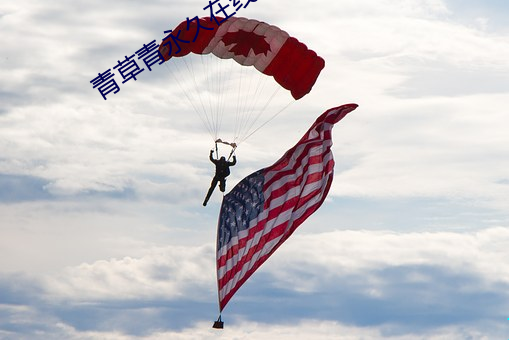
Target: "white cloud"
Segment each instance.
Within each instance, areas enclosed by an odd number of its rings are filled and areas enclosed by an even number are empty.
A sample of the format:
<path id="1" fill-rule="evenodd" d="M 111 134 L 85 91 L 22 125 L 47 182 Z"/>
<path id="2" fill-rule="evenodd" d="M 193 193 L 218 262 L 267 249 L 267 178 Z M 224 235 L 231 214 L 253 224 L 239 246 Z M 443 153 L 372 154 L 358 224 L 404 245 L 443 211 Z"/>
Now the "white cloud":
<path id="1" fill-rule="evenodd" d="M 500 286 L 509 286 L 509 266 L 504 264 L 509 252 L 504 245 L 509 241 L 509 229 L 500 227 L 470 233 L 428 232 L 397 233 L 385 231 L 341 231 L 293 236 L 262 268 L 261 272 L 273 277 L 273 286 L 306 294 L 326 293 L 330 286 L 342 285 L 350 279 L 357 280 L 362 276 L 364 282 L 357 287 L 367 296 L 375 298 L 391 298 L 394 290 L 389 284 L 405 287 L 421 282 L 430 286 L 442 284 L 441 270 L 455 277 L 471 277 L 475 279 L 458 284 L 458 289 L 499 292 Z M 171 299 L 181 298 L 205 302 L 215 295 L 215 270 L 213 245 L 196 247 L 169 247 L 147 248 L 143 256 L 137 258 L 127 257 L 120 259 L 102 260 L 68 268 L 45 279 L 47 292 L 52 300 L 79 301 L 94 301 L 152 299 Z M 346 295 L 350 289 L 349 284 L 343 288 Z M 441 294 L 439 289 L 432 294 Z M 393 269 L 399 270 L 391 275 Z"/>
<path id="2" fill-rule="evenodd" d="M 475 204 L 504 211 L 509 199 L 505 183 L 508 154 L 506 126 L 507 118 L 504 107 L 508 99 L 507 83 L 509 48 L 504 33 L 486 32 L 469 27 L 453 19 L 444 2 L 407 1 L 371 4 L 347 2 L 335 3 L 337 20 L 312 21 L 307 15 L 298 16 L 288 23 L 296 36 L 303 35 L 312 42 L 311 47 L 326 58 L 326 66 L 312 93 L 302 100 L 299 114 L 310 116 L 317 105 L 323 105 L 323 109 L 346 102 L 357 102 L 361 106 L 335 128 L 334 134 L 337 174 L 332 191 L 333 195 L 365 197 L 436 197 L 471 201 Z M 269 127 L 268 131 L 278 133 Z"/>
<path id="3" fill-rule="evenodd" d="M 295 340 L 316 339 L 325 339 L 338 338 L 347 340 L 368 339 L 375 339 L 410 340 L 425 339 L 436 340 L 473 338 L 483 340 L 489 339 L 490 334 L 482 334 L 475 329 L 468 327 L 464 328 L 454 327 L 446 327 L 419 334 L 415 333 L 410 333 L 398 335 L 390 335 L 390 325 L 379 327 L 356 327 L 331 321 L 313 320 L 306 320 L 295 324 L 277 325 L 247 322 L 243 322 L 230 328 L 227 323 L 223 331 L 212 330 L 208 330 L 209 324 L 204 323 L 198 324 L 194 329 L 187 329 L 182 332 L 174 332 L 154 334 L 147 338 L 154 339 L 222 339 L 226 337 L 234 339 L 265 339 L 269 338 L 278 340 L 297 339 Z M 492 331 L 496 334 L 501 334 L 501 329 Z"/>
<path id="4" fill-rule="evenodd" d="M 302 18 L 296 23 L 282 21 L 289 30 L 326 58 L 327 66 L 311 94 L 290 108 L 292 115 L 286 115 L 253 138 L 252 142 L 257 148 L 274 154 L 274 160 L 300 136 L 294 131 L 285 131 L 286 139 L 279 131 L 291 119 L 303 131 L 306 127 L 303 116 L 316 116 L 329 107 L 351 101 L 360 103 L 359 109 L 336 129 L 336 141 L 349 144 L 352 151 L 336 148 L 337 152 L 347 154 L 353 163 L 350 170 L 337 176 L 333 194 L 360 196 L 440 196 L 479 197 L 500 208 L 507 203 L 503 172 L 507 140 L 503 123 L 507 118 L 501 109 L 507 100 L 507 91 L 500 75 L 509 72 L 507 65 L 509 46 L 503 36 L 485 33 L 443 18 L 449 14 L 444 1 L 426 1 L 385 2 L 373 4 L 343 1 L 328 5 L 335 16 L 330 20 L 308 23 L 309 18 Z M 105 102 L 95 90 L 83 91 L 88 81 L 72 78 L 72 94 L 43 106 L 20 109 L 2 119 L 2 172 L 35 175 L 48 180 L 47 190 L 53 193 L 68 195 L 91 191 L 120 191 L 131 188 L 140 196 L 168 199 L 167 191 L 182 197 L 179 183 L 185 182 L 197 193 L 210 175 L 203 147 L 210 144 L 196 117 L 183 114 L 167 114 L 169 104 L 174 107 L 177 86 L 161 87 L 165 82 L 151 75 L 136 82 L 127 83 L 120 93 Z M 80 31 L 71 34 L 60 29 L 70 20 L 61 14 L 43 35 L 43 39 L 57 33 L 60 40 L 85 48 L 83 44 L 75 39 L 76 34 L 94 33 L 94 41 L 89 42 L 86 49 L 111 39 L 101 34 L 101 30 L 118 35 L 112 24 L 116 22 L 129 30 L 121 36 L 134 44 L 143 42 L 143 36 L 133 34 L 137 25 L 126 25 L 125 18 L 134 13 L 130 4 L 112 13 L 108 20 L 92 6 L 80 8 L 106 26 L 93 28 L 86 16 L 77 22 Z M 29 81 L 41 71 L 46 78 L 62 81 L 53 71 L 69 66 L 75 69 L 79 59 L 69 56 L 70 49 L 59 49 L 49 43 L 43 46 L 63 53 L 46 57 L 45 67 L 25 61 L 21 68 L 27 77 L 16 76 L 15 70 L 4 68 L 11 78 L 21 81 L 19 87 L 41 87 L 37 81 Z M 7 26 L 21 38 L 14 24 L 16 17 L 24 15 L 45 23 L 44 18 L 57 14 L 56 9 L 38 6 L 25 13 L 11 9 Z M 247 144 L 245 150 L 239 150 L 240 165 L 251 168 L 252 152 Z M 253 4 L 244 14 L 266 12 L 270 5 Z M 100 72 L 99 65 L 109 65 L 107 60 L 97 61 L 104 55 L 97 55 L 89 71 Z M 436 88 L 455 91 L 459 96 L 447 98 Z M 54 83 L 44 89 L 56 94 L 64 91 Z M 484 89 L 506 91 L 499 95 L 482 95 Z M 152 181 L 155 176 L 166 177 L 165 181 Z M 487 160 L 486 149 L 495 154 Z M 17 44 L 11 43 L 9 48 L 16 52 Z M 455 79 L 464 74 L 472 74 L 465 79 Z M 195 119 L 192 130 L 185 128 Z M 468 95 L 461 95 L 463 89 L 468 90 Z M 166 73 L 161 65 L 159 72 Z"/>
<path id="5" fill-rule="evenodd" d="M 499 29 L 493 8 L 463 17 L 473 3 L 461 2 L 461 12 L 451 1 L 429 0 L 391 1 L 346 0 L 313 2 L 313 9 L 305 2 L 253 2 L 239 14 L 266 20 L 285 29 L 326 59 L 326 67 L 312 91 L 238 149 L 239 162 L 229 179 L 229 186 L 256 169 L 271 164 L 302 135 L 317 116 L 330 107 L 353 101 L 361 106 L 334 129 L 336 176 L 326 210 L 343 209 L 353 198 L 360 205 L 374 197 L 380 203 L 396 198 L 400 201 L 424 197 L 437 202 L 433 211 L 442 216 L 476 216 L 474 232 L 424 232 L 435 215 L 416 218 L 418 232 L 398 232 L 406 229 L 403 208 L 361 217 L 367 230 L 392 224 L 389 231 L 336 231 L 333 218 L 322 225 L 309 221 L 305 232 L 316 226 L 322 228 L 315 236 L 296 233 L 252 279 L 266 282 L 255 302 L 281 288 L 305 300 L 325 287 L 347 285 L 346 279 L 358 280 L 358 287 L 347 286 L 344 298 L 391 302 L 401 311 L 410 310 L 410 316 L 387 313 L 391 322 L 362 327 L 363 314 L 330 322 L 328 317 L 288 325 L 274 319 L 266 324 L 239 320 L 219 334 L 194 314 L 215 290 L 213 243 L 220 195 L 216 193 L 208 210 L 199 207 L 213 170 L 207 158 L 211 140 L 162 67 L 122 86 L 120 92 L 105 101 L 89 82 L 97 73 L 113 67 L 117 60 L 141 47 L 189 16 L 207 14 L 199 0 L 180 4 L 157 1 L 141 5 L 136 2 L 56 2 L 51 5 L 29 0 L 0 5 L 1 52 L 0 57 L 0 119 L 0 173 L 31 185 L 20 185 L 19 193 L 0 194 L 0 273 L 27 275 L 45 289 L 34 293 L 33 305 L 5 303 L 18 297 L 13 290 L 0 295 L 0 319 L 25 335 L 36 329 L 47 338 L 138 338 L 208 338 L 329 338 L 340 334 L 353 338 L 435 339 L 501 337 L 500 324 L 492 320 L 495 307 L 483 303 L 506 299 L 509 269 L 506 265 L 508 235 L 505 227 L 509 197 L 507 116 L 509 60 L 508 30 Z M 114 317 L 106 312 L 113 302 L 160 299 L 171 303 L 192 294 L 194 318 L 185 330 L 170 332 L 167 322 L 140 326 L 134 320 L 167 320 L 158 307 L 134 306 L 135 313 L 118 307 Z M 412 313 L 429 313 L 425 307 L 397 304 L 435 283 L 441 285 L 428 295 L 433 300 L 460 306 L 440 309 L 447 327 L 424 326 Z M 83 310 L 89 301 L 103 309 L 105 321 L 94 319 L 96 310 Z M 405 320 L 422 327 L 419 331 L 400 330 Z M 291 307 L 281 304 L 290 321 L 298 319 Z M 233 317 L 257 318 L 242 308 Z M 467 308 L 470 297 L 479 305 L 479 312 Z M 453 319 L 461 306 L 469 316 Z M 18 336 L 2 326 L 1 336 Z M 18 275 L 7 281 L 18 285 L 22 280 Z M 45 296 L 65 302 L 57 307 Z M 253 296 L 248 284 L 242 294 Z M 469 325 L 469 317 L 484 318 Z M 274 279 L 273 285 L 262 280 L 267 276 Z M 458 294 L 443 287 L 458 287 Z M 38 194 L 23 193 L 32 187 Z M 455 225 L 461 231 L 469 226 Z M 481 230 L 496 224 L 501 227 Z"/>
<path id="6" fill-rule="evenodd" d="M 237 294 L 225 311 L 226 329 L 221 333 L 210 329 L 210 323 L 201 322 L 204 311 L 207 315 L 216 298 L 214 252 L 212 244 L 202 246 L 146 247 L 140 256 L 95 261 L 36 276 L 42 290 L 37 299 L 32 298 L 34 287 L 9 280 L 10 289 L 32 305 L 19 304 L 3 306 L 0 310 L 10 316 L 4 323 L 10 325 L 19 320 L 27 320 L 27 329 L 42 329 L 48 337 L 87 338 L 203 338 L 220 336 L 266 338 L 270 333 L 277 339 L 308 338 L 311 331 L 319 339 L 342 333 L 348 338 L 433 339 L 491 336 L 500 334 L 502 321 L 497 319 L 507 306 L 505 289 L 509 284 L 509 267 L 505 265 L 509 235 L 508 228 L 494 228 L 470 233 L 437 232 L 433 233 L 397 233 L 386 231 L 339 231 L 315 234 L 293 235 Z M 195 304 L 203 304 L 206 308 L 177 327 L 169 326 L 167 308 L 185 316 L 198 312 L 189 310 Z M 277 303 L 268 317 L 275 319 L 268 323 L 246 321 L 251 318 L 265 320 L 262 315 L 267 314 L 267 303 Z M 427 327 L 417 315 L 427 315 L 435 327 Z M 63 318 L 67 310 L 77 310 L 80 320 L 73 315 Z M 304 308 L 304 316 L 293 316 L 296 308 Z M 351 314 L 361 313 L 367 319 L 351 319 Z M 362 303 L 373 310 L 355 308 Z M 133 329 L 140 322 L 145 326 L 137 331 Z M 99 317 L 102 323 L 93 326 L 94 320 Z M 476 320 L 468 325 L 458 321 Z M 384 312 L 383 306 L 392 306 Z M 315 321 L 313 315 L 322 315 Z"/>
<path id="7" fill-rule="evenodd" d="M 211 329 L 211 323 L 203 322 L 198 323 L 192 327 L 179 331 L 155 332 L 145 336 L 132 336 L 118 332 L 79 331 L 68 325 L 60 323 L 55 324 L 54 332 L 45 332 L 46 339 L 56 339 L 55 335 L 69 339 L 112 340 L 152 339 L 150 340 L 167 339 L 185 340 L 190 339 L 251 339 L 266 339 L 285 340 L 330 339 L 339 337 L 344 340 L 371 339 L 410 340 L 426 339 L 433 340 L 460 339 L 473 339 L 486 340 L 503 334 L 503 330 L 498 327 L 493 329 L 485 328 L 485 332 L 481 332 L 472 327 L 446 327 L 433 330 L 423 333 L 411 333 L 396 335 L 390 335 L 390 325 L 382 327 L 357 327 L 343 324 L 332 321 L 314 320 L 307 320 L 292 324 L 281 324 L 277 325 L 249 322 L 244 321 L 233 325 L 226 324 L 224 330 L 217 330 Z"/>
<path id="8" fill-rule="evenodd" d="M 214 264 L 214 252 L 212 246 L 194 247 L 179 247 L 153 248 L 141 258 L 125 257 L 121 259 L 100 260 L 90 264 L 84 263 L 78 266 L 65 269 L 61 274 L 46 278 L 46 284 L 50 299 L 61 299 L 74 302 L 87 301 L 161 299 L 168 299 L 185 298 L 189 300 L 200 300 L 214 296 L 215 279 Z"/>
<path id="9" fill-rule="evenodd" d="M 19 272 L 34 275 L 57 272 L 66 267 L 73 267 L 83 263 L 92 263 L 106 259 L 130 257 L 137 258 L 144 256 L 149 249 L 170 246 L 199 246 L 214 239 L 215 235 L 215 224 L 210 222 L 217 219 L 213 212 L 197 211 L 164 203 L 153 204 L 142 201 L 131 202 L 91 196 L 80 200 L 44 202 L 25 202 L 0 205 L 0 214 L 2 218 L 0 222 L 0 272 L 5 273 Z"/>
<path id="10" fill-rule="evenodd" d="M 386 231 L 338 231 L 316 234 L 296 235 L 283 246 L 264 269 L 278 278 L 278 286 L 293 287 L 297 290 L 315 292 L 323 288 L 324 277 L 334 280 L 345 275 L 366 275 L 375 278 L 376 272 L 388 268 L 395 268 L 409 266 L 430 266 L 443 269 L 451 273 L 473 275 L 478 278 L 488 287 L 493 287 L 499 284 L 509 285 L 509 266 L 505 260 L 509 254 L 509 250 L 503 246 L 509 242 L 509 228 L 498 227 L 469 233 L 437 232 L 424 232 L 398 233 Z M 425 279 L 422 277 L 415 277 L 409 272 L 409 280 Z M 373 287 L 383 289 L 383 285 L 379 287 L 375 280 Z M 302 274 L 309 271 L 307 275 Z"/>
<path id="11" fill-rule="evenodd" d="M 493 106 L 487 106 L 488 98 L 474 98 L 469 102 L 461 98 L 454 99 L 416 100 L 405 108 L 384 109 L 383 116 L 370 116 L 372 103 L 363 111 L 353 113 L 350 120 L 335 128 L 336 156 L 338 167 L 332 194 L 381 197 L 385 196 L 444 197 L 455 199 L 469 199 L 481 206 L 485 205 L 503 210 L 509 199 L 504 181 L 507 176 L 504 170 L 508 167 L 507 160 L 506 136 L 502 122 L 506 119 L 502 111 L 496 108 L 506 99 L 503 95 L 489 97 L 489 101 Z M 393 125 L 394 120 L 402 121 L 404 125 Z M 341 141 L 348 141 L 348 145 L 341 145 Z M 358 122 L 354 114 L 359 114 Z M 363 133 L 371 137 L 365 139 Z M 350 164 L 346 170 L 340 169 Z"/>

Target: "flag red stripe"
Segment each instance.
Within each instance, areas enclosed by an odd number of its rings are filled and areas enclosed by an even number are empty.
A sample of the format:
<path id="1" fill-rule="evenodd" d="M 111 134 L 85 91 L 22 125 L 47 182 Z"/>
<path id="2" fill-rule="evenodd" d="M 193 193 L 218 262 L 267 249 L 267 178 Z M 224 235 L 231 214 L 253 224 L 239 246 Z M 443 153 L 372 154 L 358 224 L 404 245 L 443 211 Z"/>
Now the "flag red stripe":
<path id="1" fill-rule="evenodd" d="M 287 232 L 285 227 L 290 223 L 295 223 L 292 220 L 292 215 L 288 220 L 273 228 L 271 230 L 268 234 L 263 235 L 257 243 L 257 247 L 251 247 L 233 267 L 224 274 L 223 278 L 229 277 L 225 282 L 227 282 L 237 273 L 242 270 L 243 266 L 250 261 L 251 257 L 267 243 Z M 293 202 L 291 207 L 294 212 L 299 210 L 303 206 L 307 204 L 311 199 L 319 197 L 322 202 L 325 196 L 323 194 L 325 191 L 319 188 L 302 197 L 296 197 L 295 204 Z M 220 257 L 221 261 L 219 267 L 223 267 L 231 257 L 234 253 L 227 252 L 226 256 Z M 334 165 L 332 160 L 328 164 L 329 169 Z M 331 176 L 333 174 L 328 170 L 325 176 Z M 246 244 L 249 239 L 244 238 L 242 243 Z M 219 281 L 224 285 L 224 280 Z M 322 180 L 324 176 L 320 176 Z M 277 215 L 281 214 L 277 211 Z"/>
<path id="2" fill-rule="evenodd" d="M 293 149 L 288 152 L 275 164 L 267 169 L 267 175 L 268 179 L 265 184 L 264 188 L 271 186 L 273 182 L 274 182 L 288 174 L 293 172 L 300 167 L 302 167 L 303 160 L 307 157 L 312 157 L 316 155 L 310 155 L 311 149 L 318 147 L 324 147 L 323 144 L 324 141 L 330 141 L 328 139 L 324 140 L 309 141 L 304 144 L 299 145 L 299 147 L 304 146 L 301 151 L 297 148 Z M 291 155 L 295 156 L 295 152 L 298 150 L 299 154 L 300 153 L 292 163 L 287 159 L 291 159 Z M 318 156 L 323 155 L 321 152 Z M 288 166 L 292 166 L 289 169 Z M 284 166 L 280 165 L 284 164 Z"/>
<path id="3" fill-rule="evenodd" d="M 233 256 L 237 255 L 239 250 L 245 247 L 247 242 L 254 237 L 254 235 L 263 230 L 265 223 L 263 222 L 269 221 L 279 215 L 283 212 L 288 210 L 296 205 L 297 203 L 294 204 L 295 199 L 293 197 L 291 200 L 285 201 L 285 204 L 271 208 L 269 212 L 267 217 L 260 221 L 259 221 L 257 225 L 249 229 L 247 236 L 238 240 L 237 244 L 234 245 L 232 251 L 228 251 L 225 255 L 221 256 L 218 260 L 219 265 L 221 266 L 225 265 L 228 260 Z M 324 175 L 323 174 L 329 171 L 328 168 L 333 165 L 333 159 L 327 163 L 331 165 L 328 165 L 322 172 L 318 172 L 311 175 L 305 173 L 301 176 L 296 181 L 302 180 L 304 177 L 308 176 L 308 180 L 306 181 L 306 185 L 316 182 L 321 181 Z"/>
<path id="4" fill-rule="evenodd" d="M 319 202 L 308 208 L 301 218 L 295 220 L 291 229 L 289 229 L 282 239 L 266 254 L 262 256 L 254 262 L 253 266 L 248 270 L 246 272 L 224 296 L 220 300 L 220 310 L 222 310 L 236 292 L 249 278 L 286 240 L 290 237 L 300 224 L 301 224 L 312 214 L 321 206 L 325 197 Z M 219 283 L 219 290 L 221 291 L 225 284 Z"/>
<path id="5" fill-rule="evenodd" d="M 245 264 L 250 262 L 253 255 L 262 249 L 265 244 L 279 237 L 284 234 L 288 233 L 287 227 L 290 222 L 295 227 L 296 221 L 303 220 L 307 217 L 300 217 L 295 220 L 290 219 L 271 229 L 270 232 L 262 236 L 255 246 L 248 249 L 246 253 L 244 253 L 237 263 L 236 263 L 228 270 L 227 270 L 219 281 L 221 287 L 225 285 L 228 281 L 241 271 Z M 323 190 L 319 189 L 304 197 L 303 197 L 302 201 L 298 208 L 294 209 L 296 211 L 318 195 L 320 195 L 319 203 L 323 202 L 325 196 L 319 193 Z M 219 268 L 223 267 L 226 263 L 227 258 L 223 258 L 224 260 L 223 264 L 219 266 Z M 309 211 L 309 207 L 308 209 L 305 211 Z M 300 221 L 297 225 L 301 223 Z"/>
<path id="6" fill-rule="evenodd" d="M 284 233 L 289 221 L 286 221 L 275 227 L 270 230 L 270 232 L 261 237 L 257 244 L 250 248 L 244 256 L 229 270 L 224 274 L 222 278 L 219 278 L 219 286 L 221 287 L 225 285 L 236 274 L 241 271 L 245 264 L 251 262 L 252 256 L 261 250 L 265 244 L 271 241 L 276 238 L 280 237 Z"/>
<path id="7" fill-rule="evenodd" d="M 287 182 L 282 186 L 278 189 L 272 190 L 269 197 L 273 198 L 281 196 L 281 192 L 284 192 L 286 188 L 291 188 L 298 185 L 300 180 L 302 180 L 302 174 L 294 180 Z M 307 172 L 310 166 L 322 163 L 326 155 L 320 154 L 321 155 L 312 156 L 304 167 L 300 166 L 302 168 L 301 172 L 304 174 Z M 278 177 L 278 181 L 287 176 L 295 175 L 299 167 L 298 167 L 293 170 L 283 171 L 280 176 L 275 176 L 272 178 Z M 271 183 L 272 186 L 275 183 Z"/>
<path id="8" fill-rule="evenodd" d="M 261 224 L 260 223 L 249 229 L 248 236 L 239 240 L 235 248 L 234 248 L 226 254 L 218 259 L 219 268 L 220 267 L 224 266 L 229 259 L 238 254 L 239 250 L 244 248 L 248 241 L 253 238 L 256 234 L 262 230 L 265 223 Z M 296 210 L 306 203 L 309 199 L 295 197 L 286 201 L 282 205 L 272 208 L 269 212 L 268 216 L 262 222 L 269 221 L 284 212 L 291 209 Z M 311 179 L 307 182 L 314 182 L 322 180 L 324 173 L 328 172 L 327 167 L 322 171 L 311 175 Z M 308 195 L 310 198 L 320 192 L 322 190 L 318 190 Z M 305 172 L 298 178 L 301 180 L 306 176 L 310 176 Z M 323 154 L 312 157 L 315 158 L 324 159 Z M 252 251 L 248 251 L 247 255 L 243 255 L 249 257 L 254 253 Z M 239 272 L 242 268 L 237 263 L 235 266 Z M 263 244 L 269 241 L 265 236 Z M 332 160 L 328 164 L 334 165 Z M 309 166 L 305 165 L 306 171 Z M 296 207 L 298 202 L 300 203 L 296 209 Z M 259 244 L 263 241 L 260 239 Z"/>

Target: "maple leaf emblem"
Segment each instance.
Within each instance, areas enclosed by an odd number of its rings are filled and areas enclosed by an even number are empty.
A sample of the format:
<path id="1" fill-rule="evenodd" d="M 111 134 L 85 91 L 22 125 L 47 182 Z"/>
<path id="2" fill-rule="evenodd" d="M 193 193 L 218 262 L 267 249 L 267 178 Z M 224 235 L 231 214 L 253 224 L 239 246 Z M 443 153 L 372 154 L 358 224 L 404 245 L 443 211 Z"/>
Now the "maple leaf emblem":
<path id="1" fill-rule="evenodd" d="M 257 55 L 262 53 L 266 56 L 268 51 L 270 51 L 270 44 L 266 41 L 264 36 L 259 35 L 253 32 L 248 32 L 240 30 L 236 32 L 228 32 L 223 36 L 222 40 L 226 46 L 235 45 L 228 50 L 238 55 L 244 55 L 246 58 L 251 50 Z"/>

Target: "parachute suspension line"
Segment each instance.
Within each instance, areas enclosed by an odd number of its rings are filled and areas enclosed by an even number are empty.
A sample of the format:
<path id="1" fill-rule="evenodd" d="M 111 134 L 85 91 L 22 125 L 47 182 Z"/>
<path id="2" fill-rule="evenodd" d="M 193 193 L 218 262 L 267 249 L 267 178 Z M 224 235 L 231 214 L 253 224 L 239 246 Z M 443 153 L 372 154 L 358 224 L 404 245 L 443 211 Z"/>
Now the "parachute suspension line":
<path id="1" fill-rule="evenodd" d="M 258 113 L 249 126 L 246 130 L 246 136 L 259 119 L 261 116 L 266 110 L 269 105 L 276 96 L 280 89 L 280 87 L 277 87 L 273 92 L 263 107 Z"/>
<path id="2" fill-rule="evenodd" d="M 258 114 L 251 121 L 248 127 L 246 127 L 244 135 L 245 136 L 239 143 L 239 144 L 243 142 L 260 129 L 264 126 L 271 121 L 290 106 L 295 100 L 293 99 L 281 109 L 272 116 L 266 120 L 261 123 L 261 124 L 254 129 L 255 125 L 263 114 L 264 114 L 274 98 L 275 98 L 277 94 L 281 88 L 277 86 L 269 98 L 265 103 L 265 104 L 262 108 L 258 110 Z"/>
<path id="3" fill-rule="evenodd" d="M 209 68 L 206 72 L 208 77 L 212 75 L 212 79 L 209 80 L 211 84 L 207 87 L 212 92 L 209 92 L 209 98 L 211 98 L 213 93 L 215 94 L 214 103 L 212 106 L 212 100 L 210 109 L 213 113 L 215 126 L 216 140 L 219 136 L 220 125 L 219 122 L 220 118 L 218 118 L 223 116 L 221 105 L 221 98 L 220 98 L 222 90 L 221 88 L 222 74 L 221 70 L 219 69 L 220 65 L 217 61 L 214 63 L 209 56 L 208 62 Z"/>
<path id="4" fill-rule="evenodd" d="M 200 103 L 203 110 L 203 115 L 205 118 L 207 128 L 213 137 L 213 138 L 216 137 L 216 133 L 214 133 L 214 129 L 213 120 L 206 108 L 201 95 L 200 94 L 200 88 L 197 78 L 194 65 L 189 65 L 189 64 L 186 59 L 188 58 L 178 58 L 183 60 L 185 66 L 186 66 L 188 73 L 191 74 L 191 77 L 193 81 L 194 87 L 193 87 L 196 94 L 196 96 Z M 191 60 L 190 63 L 192 63 Z"/>
<path id="5" fill-rule="evenodd" d="M 216 58 L 213 54 L 209 54 L 205 55 L 200 55 L 201 57 L 202 68 L 206 77 L 206 85 L 203 92 L 207 94 L 209 105 L 209 115 L 211 122 L 212 129 L 214 132 L 214 139 L 217 140 L 224 120 L 226 107 L 225 105 L 227 97 L 226 95 L 228 84 L 228 74 L 231 74 L 233 67 L 232 63 L 228 60 Z"/>
<path id="6" fill-rule="evenodd" d="M 234 64 L 233 60 L 216 59 L 216 63 L 219 69 L 219 75 L 217 83 L 218 85 L 218 100 L 219 112 L 217 117 L 218 127 L 218 134 L 220 130 L 221 130 L 226 111 L 226 108 L 228 96 L 225 94 L 229 92 L 228 88 L 229 84 L 229 76 L 232 72 Z"/>
<path id="7" fill-rule="evenodd" d="M 256 128 L 251 132 L 249 132 L 253 127 L 260 117 L 264 112 L 270 103 L 276 96 L 281 87 L 277 87 L 269 99 L 266 103 L 262 110 L 260 110 L 258 114 L 254 120 L 253 120 L 248 129 L 246 132 L 247 136 L 240 141 L 239 144 L 245 141 L 246 140 L 264 126 L 274 119 L 282 112 L 287 109 L 290 105 L 294 103 L 296 100 L 292 100 L 284 107 L 277 112 L 271 117 Z"/>
<path id="8" fill-rule="evenodd" d="M 210 123 L 208 125 L 206 120 L 204 120 L 203 116 L 200 112 L 199 108 L 197 107 L 195 103 L 190 96 L 189 92 L 184 89 L 184 87 L 179 79 L 175 74 L 169 67 L 167 63 L 169 62 L 167 61 L 163 64 L 167 67 L 166 68 L 177 84 L 181 90 L 185 95 L 187 99 L 193 108 L 193 109 L 195 113 L 200 119 L 208 131 L 210 135 L 214 135 L 210 127 Z"/>
<path id="9" fill-rule="evenodd" d="M 251 76 L 246 79 L 249 81 L 243 82 L 243 87 L 247 88 L 243 92 L 241 107 L 239 109 L 239 122 L 238 131 L 236 137 L 240 138 L 242 133 L 243 128 L 249 116 L 248 113 L 248 109 L 247 109 L 249 98 L 252 93 L 252 89 L 251 91 L 253 77 Z M 248 71 L 253 71 L 252 69 Z M 250 72 L 251 74 L 252 76 L 252 72 Z"/>
<path id="10" fill-rule="evenodd" d="M 243 137 L 245 132 L 245 127 L 249 122 L 252 115 L 252 111 L 256 108 L 253 102 L 257 95 L 256 91 L 253 91 L 253 84 L 257 77 L 258 81 L 256 88 L 258 89 L 262 78 L 261 78 L 259 73 L 251 69 L 251 76 L 250 76 L 246 86 L 247 88 L 244 92 L 243 106 L 240 110 L 239 115 L 240 113 L 240 118 L 238 134 L 236 135 L 239 139 Z"/>
<path id="11" fill-rule="evenodd" d="M 206 68 L 205 72 L 207 76 L 207 85 L 204 91 L 206 93 L 209 100 L 209 109 L 214 128 L 215 136 L 216 140 L 219 136 L 220 125 L 219 122 L 219 116 L 222 115 L 220 102 L 218 100 L 217 93 L 221 93 L 220 86 L 220 79 L 217 74 L 217 61 L 213 60 L 214 56 L 210 54 L 203 57 L 206 62 Z M 219 76 L 221 75 L 219 72 Z"/>
<path id="12" fill-rule="evenodd" d="M 213 135 L 212 128 L 209 120 L 206 114 L 206 110 L 202 100 L 195 85 L 190 88 L 185 88 L 185 87 L 177 75 L 166 65 L 167 68 L 170 72 L 189 102 L 207 130 L 212 137 Z M 172 59 L 175 67 L 180 69 L 180 73 L 182 73 L 184 67 L 182 63 L 186 64 L 187 69 L 187 63 L 179 58 L 177 59 Z M 193 79 L 193 83 L 196 84 L 194 73 L 191 78 Z M 201 110 L 199 109 L 201 105 Z"/>
<path id="13" fill-rule="evenodd" d="M 239 144 L 245 141 L 263 127 L 274 119 L 281 113 L 286 110 L 289 106 L 293 104 L 296 100 L 292 100 L 284 107 L 277 112 L 275 114 L 249 134 L 238 143 Z"/>
<path id="14" fill-rule="evenodd" d="M 244 66 L 240 66 L 240 74 L 238 82 L 237 91 L 237 107 L 235 117 L 234 133 L 233 140 L 235 141 L 238 137 L 240 133 L 241 120 L 241 116 L 242 108 L 241 109 L 242 97 L 243 97 L 242 92 L 244 73 Z"/>
<path id="15" fill-rule="evenodd" d="M 246 136 L 260 117 L 265 111 L 280 88 L 279 86 L 277 87 L 269 98 L 265 103 L 261 109 L 257 108 L 265 88 L 269 82 L 274 80 L 262 74 L 258 74 L 256 86 L 253 96 L 246 98 L 246 106 L 249 99 L 251 99 L 250 105 L 245 107 L 244 114 L 244 123 L 238 137 L 242 138 Z M 249 93 L 251 93 L 251 84 L 249 89 Z M 258 113 L 255 115 L 256 110 Z"/>
<path id="16" fill-rule="evenodd" d="M 209 67 L 209 63 L 206 63 L 205 61 L 207 57 L 201 54 L 200 53 L 199 58 L 200 58 L 202 67 L 205 70 L 206 82 L 208 88 L 208 84 L 210 84 Z M 217 127 L 214 126 L 214 120 L 212 119 L 211 129 L 213 132 L 213 136 L 214 140 L 217 139 Z M 212 107 L 211 96 L 207 95 L 208 100 L 209 104 L 209 111 Z"/>
<path id="17" fill-rule="evenodd" d="M 232 144 L 232 149 L 227 160 L 229 161 L 234 153 L 237 147 L 237 146 L 235 143 L 233 146 Z"/>
<path id="18" fill-rule="evenodd" d="M 237 142 L 245 137 L 259 118 L 264 114 L 271 101 L 275 97 L 275 93 L 279 91 L 280 86 L 276 86 L 274 90 L 270 89 L 275 85 L 273 78 L 259 72 L 252 66 L 242 66 L 239 70 L 240 75 L 237 80 L 237 109 L 235 113 L 234 135 L 233 142 Z M 271 97 L 272 90 L 274 92 Z M 274 84 L 271 86 L 268 84 Z"/>

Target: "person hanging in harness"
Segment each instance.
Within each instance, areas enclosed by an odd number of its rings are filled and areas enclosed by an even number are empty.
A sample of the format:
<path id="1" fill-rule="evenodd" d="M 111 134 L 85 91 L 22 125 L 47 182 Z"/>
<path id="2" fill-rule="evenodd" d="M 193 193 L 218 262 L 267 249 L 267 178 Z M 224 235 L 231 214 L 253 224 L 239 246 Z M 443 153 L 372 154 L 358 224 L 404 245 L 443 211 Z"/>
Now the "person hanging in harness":
<path id="1" fill-rule="evenodd" d="M 219 159 L 214 159 L 213 156 L 214 150 L 210 150 L 209 160 L 215 164 L 215 175 L 212 180 L 211 185 L 208 191 L 202 206 L 206 206 L 208 201 L 210 198 L 214 190 L 219 182 L 219 187 L 221 192 L 225 192 L 226 186 L 226 179 L 230 174 L 230 166 L 234 166 L 236 163 L 236 157 L 237 156 L 233 155 L 233 161 L 231 162 L 226 160 L 224 156 Z M 231 156 L 234 151 L 233 149 Z M 217 154 L 217 148 L 216 151 Z"/>

